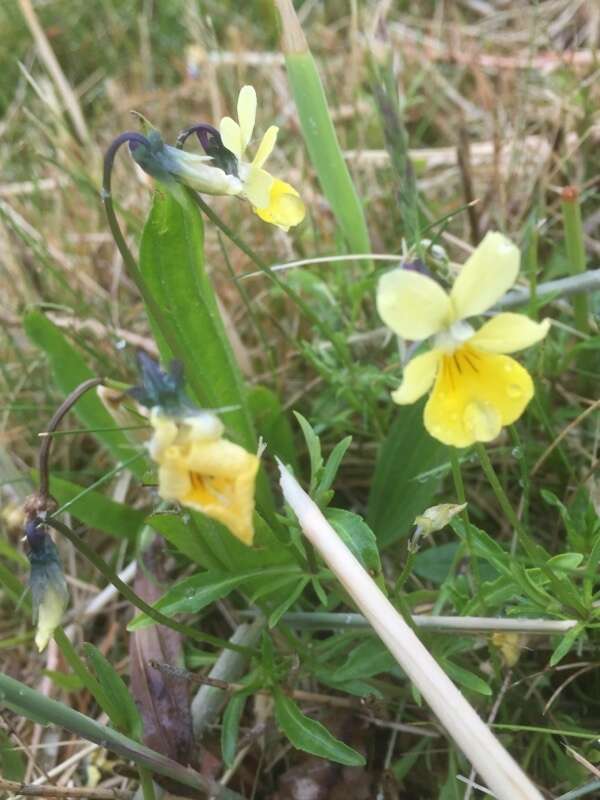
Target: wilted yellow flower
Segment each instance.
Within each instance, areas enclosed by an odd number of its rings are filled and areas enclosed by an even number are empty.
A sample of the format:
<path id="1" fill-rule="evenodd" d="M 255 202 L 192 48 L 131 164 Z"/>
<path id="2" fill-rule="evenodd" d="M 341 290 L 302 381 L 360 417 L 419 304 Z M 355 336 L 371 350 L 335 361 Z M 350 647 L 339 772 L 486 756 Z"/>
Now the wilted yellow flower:
<path id="1" fill-rule="evenodd" d="M 504 425 L 510 424 L 520 417 L 535 391 L 529 372 L 507 354 L 530 346 L 544 338 L 549 328 L 549 320 L 537 323 L 522 315 L 511 313 L 500 313 L 488 321 L 476 332 L 466 319 L 480 314 L 493 306 L 514 283 L 519 271 L 519 249 L 500 233 L 489 232 L 462 268 L 449 294 L 431 278 L 413 271 L 397 269 L 387 273 L 380 279 L 377 295 L 377 308 L 382 319 L 396 334 L 407 339 L 420 340 L 434 336 L 432 349 L 411 359 L 405 367 L 402 384 L 391 396 L 398 405 L 414 403 L 434 386 L 424 411 L 424 425 L 431 435 L 446 444 L 461 447 L 494 439 Z"/>
<path id="2" fill-rule="evenodd" d="M 285 230 L 300 223 L 305 217 L 305 206 L 298 193 L 291 185 L 270 175 L 263 167 L 275 145 L 279 128 L 271 125 L 265 133 L 251 162 L 244 161 L 244 156 L 254 131 L 257 103 L 256 92 L 252 86 L 246 84 L 240 91 L 237 104 L 238 123 L 230 117 L 225 117 L 220 121 L 219 129 L 223 144 L 238 160 L 237 169 L 239 178 L 242 184 L 242 195 L 249 200 L 255 213 L 264 220 Z"/>
<path id="3" fill-rule="evenodd" d="M 414 523 L 420 528 L 422 533 L 428 535 L 444 528 L 450 521 L 456 515 L 466 508 L 467 503 L 459 504 L 454 504 L 446 503 L 433 506 L 428 508 L 420 515 L 415 518 Z"/>
<path id="4" fill-rule="evenodd" d="M 35 521 L 26 525 L 26 534 L 30 549 L 28 555 L 31 568 L 29 581 L 32 597 L 33 620 L 36 625 L 35 643 L 41 653 L 46 647 L 56 628 L 60 625 L 68 604 L 69 594 L 56 546 L 44 528 Z"/>
<path id="5" fill-rule="evenodd" d="M 148 444 L 151 457 L 159 465 L 158 480 L 159 495 L 166 500 L 175 501 L 201 512 L 225 525 L 231 533 L 247 545 L 252 545 L 255 480 L 259 465 L 258 457 L 236 444 L 223 438 L 224 426 L 215 414 L 205 411 L 179 419 L 167 416 L 154 407 L 149 418 L 155 433 Z"/>
<path id="6" fill-rule="evenodd" d="M 498 649 L 502 656 L 504 663 L 510 668 L 514 667 L 519 659 L 526 642 L 526 637 L 520 633 L 516 632 L 503 632 L 497 631 L 492 634 L 491 639 L 492 645 Z"/>

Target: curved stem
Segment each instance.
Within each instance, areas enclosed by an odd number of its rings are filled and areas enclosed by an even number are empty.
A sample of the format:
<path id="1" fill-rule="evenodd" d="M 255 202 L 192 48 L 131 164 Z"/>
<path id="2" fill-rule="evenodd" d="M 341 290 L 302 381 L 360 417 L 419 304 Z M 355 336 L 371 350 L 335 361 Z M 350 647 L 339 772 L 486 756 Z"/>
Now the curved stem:
<path id="1" fill-rule="evenodd" d="M 46 505 L 49 497 L 49 456 L 53 437 L 52 435 L 64 417 L 82 395 L 90 389 L 103 383 L 103 378 L 93 378 L 85 381 L 73 390 L 61 404 L 52 417 L 48 425 L 40 447 L 38 460 L 39 468 L 39 491 L 38 495 L 42 508 Z"/>
<path id="2" fill-rule="evenodd" d="M 158 326 L 173 354 L 180 357 L 177 340 L 160 306 L 147 288 L 142 276 L 138 265 L 127 244 L 115 213 L 111 195 L 112 171 L 115 157 L 120 147 L 126 143 L 130 144 L 150 146 L 149 140 L 140 133 L 128 131 L 115 138 L 107 150 L 104 159 L 102 197 L 108 223 L 113 237 L 121 255 L 128 274 L 138 290 L 148 310 Z"/>
<path id="3" fill-rule="evenodd" d="M 209 643 L 216 647 L 234 650 L 248 656 L 257 655 L 257 651 L 252 648 L 241 646 L 208 634 L 200 632 L 190 626 L 179 623 L 165 615 L 144 601 L 134 590 L 121 580 L 118 576 L 95 551 L 83 539 L 78 536 L 67 526 L 53 518 L 45 521 L 40 520 L 41 524 L 46 524 L 54 529 L 67 538 L 82 555 L 134 606 L 156 622 L 171 628 L 188 637 L 204 644 Z"/>

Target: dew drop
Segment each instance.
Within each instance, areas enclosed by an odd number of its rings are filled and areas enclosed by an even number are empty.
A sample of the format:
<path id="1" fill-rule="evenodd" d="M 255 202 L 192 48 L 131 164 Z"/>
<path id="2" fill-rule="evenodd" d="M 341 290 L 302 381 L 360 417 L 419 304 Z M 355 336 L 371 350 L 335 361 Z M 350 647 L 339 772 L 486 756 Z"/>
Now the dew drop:
<path id="1" fill-rule="evenodd" d="M 522 456 L 522 448 L 518 447 L 514 447 L 511 452 L 512 456 L 517 459 L 521 458 Z"/>
<path id="2" fill-rule="evenodd" d="M 507 373 L 511 373 L 513 370 L 513 364 L 509 362 L 505 362 L 503 366 L 503 370 Z"/>
<path id="3" fill-rule="evenodd" d="M 515 384 L 509 384 L 506 390 L 507 393 L 510 399 L 519 399 L 523 395 L 523 391 L 519 385 Z"/>

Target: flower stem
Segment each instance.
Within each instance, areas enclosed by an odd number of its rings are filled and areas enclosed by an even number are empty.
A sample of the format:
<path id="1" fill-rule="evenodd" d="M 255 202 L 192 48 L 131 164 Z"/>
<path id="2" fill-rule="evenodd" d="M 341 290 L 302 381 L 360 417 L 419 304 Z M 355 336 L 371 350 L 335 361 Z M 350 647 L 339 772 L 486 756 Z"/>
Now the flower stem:
<path id="1" fill-rule="evenodd" d="M 480 578 L 479 565 L 475 553 L 472 532 L 467 507 L 465 506 L 461 513 L 464 525 L 467 549 L 476 590 L 480 588 Z M 460 463 L 456 449 L 450 446 L 450 459 L 454 484 L 458 503 L 462 505 L 466 503 L 466 498 Z"/>
<path id="2" fill-rule="evenodd" d="M 570 272 L 573 276 L 584 273 L 586 269 L 586 262 L 584 238 L 579 198 L 579 194 L 576 188 L 572 186 L 567 186 L 563 190 L 561 195 L 565 241 Z M 587 295 L 583 293 L 575 296 L 573 301 L 575 317 L 575 327 L 584 334 L 589 332 L 588 316 L 589 312 L 589 305 Z"/>
<path id="3" fill-rule="evenodd" d="M 147 144 L 147 140 L 141 134 L 134 132 L 126 132 L 117 137 L 111 144 L 105 154 L 103 176 L 102 198 L 109 227 L 122 258 L 128 275 L 135 285 L 150 315 L 158 326 L 174 357 L 183 360 L 176 335 L 164 314 L 161 307 L 147 287 L 138 265 L 127 244 L 114 210 L 111 191 L 112 171 L 115 157 L 119 149 L 123 144 L 131 142 L 141 142 Z M 189 382 L 195 383 L 192 375 Z"/>
<path id="4" fill-rule="evenodd" d="M 211 208 L 198 193 L 188 189 L 190 195 L 202 211 L 214 225 L 242 251 L 271 281 L 277 288 L 290 297 L 310 322 L 321 331 L 322 335 L 331 341 L 333 347 L 342 361 L 347 367 L 353 364 L 350 354 L 345 344 L 340 338 L 302 299 L 298 294 L 279 278 L 277 274 L 266 265 L 260 258 Z"/>
<path id="5" fill-rule="evenodd" d="M 143 796 L 143 800 L 156 800 L 156 797 L 151 773 L 144 767 L 138 765 L 138 771 L 140 779 L 140 786 Z"/>
<path id="6" fill-rule="evenodd" d="M 133 605 L 157 623 L 167 626 L 196 641 L 203 643 L 208 643 L 220 648 L 231 649 L 249 656 L 258 654 L 255 649 L 237 645 L 209 634 L 203 633 L 190 626 L 175 621 L 148 604 L 125 583 L 118 576 L 109 566 L 82 538 L 78 536 L 67 526 L 53 518 L 48 518 L 45 523 L 56 530 L 68 539 L 81 554 L 129 601 Z"/>

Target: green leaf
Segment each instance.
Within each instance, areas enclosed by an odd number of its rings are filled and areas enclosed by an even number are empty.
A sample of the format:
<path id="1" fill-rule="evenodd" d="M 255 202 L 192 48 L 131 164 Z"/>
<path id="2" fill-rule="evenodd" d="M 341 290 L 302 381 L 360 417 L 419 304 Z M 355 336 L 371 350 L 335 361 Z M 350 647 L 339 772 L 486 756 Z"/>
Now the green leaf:
<path id="1" fill-rule="evenodd" d="M 455 558 L 459 546 L 459 542 L 449 542 L 449 543 L 428 548 L 419 552 L 415 558 L 413 566 L 413 572 L 419 576 L 428 580 L 436 584 L 442 584 L 448 575 L 452 564 Z"/>
<path id="2" fill-rule="evenodd" d="M 335 671 L 335 681 L 349 681 L 358 679 L 363 680 L 388 671 L 397 667 L 397 661 L 381 642 L 369 638 L 353 649 L 344 664 Z"/>
<path id="3" fill-rule="evenodd" d="M 229 767 L 233 764 L 236 753 L 240 721 L 248 695 L 247 693 L 241 692 L 231 697 L 223 715 L 221 734 L 221 749 L 224 762 Z"/>
<path id="4" fill-rule="evenodd" d="M 382 546 L 386 546 L 409 535 L 415 517 L 429 507 L 439 485 L 439 476 L 423 477 L 447 460 L 446 448 L 426 432 L 422 422 L 423 402 L 410 406 L 401 407 L 398 415 L 380 449 L 368 503 L 367 521 Z"/>
<path id="5" fill-rule="evenodd" d="M 556 647 L 551 656 L 549 664 L 550 668 L 556 666 L 568 653 L 585 630 L 585 623 L 579 623 L 563 635 L 559 643 Z"/>
<path id="6" fill-rule="evenodd" d="M 379 551 L 374 533 L 361 517 L 347 510 L 334 508 L 330 508 L 325 511 L 325 516 L 342 540 L 370 574 L 381 589 L 385 592 L 385 584 L 383 577 Z"/>
<path id="7" fill-rule="evenodd" d="M 114 501 L 95 490 L 89 490 L 78 484 L 55 476 L 50 474 L 50 491 L 61 506 L 82 494 L 80 499 L 75 500 L 69 508 L 69 512 L 88 527 L 98 529 L 118 538 L 133 540 L 144 523 L 145 513 L 128 505 Z"/>
<path id="8" fill-rule="evenodd" d="M 147 518 L 147 524 L 164 537 L 174 547 L 193 562 L 208 570 L 223 569 L 223 564 L 213 554 L 202 536 L 198 536 L 183 519 L 180 515 L 172 513 L 157 513 Z"/>
<path id="9" fill-rule="evenodd" d="M 61 689 L 70 692 L 80 691 L 84 686 L 84 684 L 78 675 L 71 673 L 67 673 L 57 670 L 43 669 L 43 674 L 50 678 L 55 685 Z"/>
<path id="10" fill-rule="evenodd" d="M 371 253 L 371 247 L 363 209 L 338 142 L 329 111 L 327 101 L 317 67 L 311 53 L 305 52 L 285 54 L 288 77 L 298 112 L 301 127 L 311 161 L 315 169 L 322 188 L 351 252 L 358 253 Z"/>
<path id="11" fill-rule="evenodd" d="M 212 571 L 197 574 L 183 580 L 174 585 L 157 601 L 152 606 L 168 616 L 182 613 L 197 613 L 211 603 L 226 596 L 232 591 L 249 579 L 261 577 L 283 571 L 288 568 L 277 568 L 273 570 L 257 570 L 236 574 Z M 128 625 L 128 631 L 138 630 L 156 623 L 144 613 L 137 615 Z"/>
<path id="12" fill-rule="evenodd" d="M 346 452 L 352 441 L 352 436 L 347 436 L 337 444 L 331 452 L 323 470 L 321 478 L 316 491 L 317 497 L 325 494 L 330 489 L 332 485 L 342 460 Z"/>
<path id="13" fill-rule="evenodd" d="M 298 412 L 294 411 L 294 415 L 300 425 L 308 451 L 309 455 L 311 475 L 310 476 L 310 486 L 309 493 L 312 493 L 315 488 L 323 467 L 323 462 L 320 441 L 309 422 Z"/>
<path id="14" fill-rule="evenodd" d="M 176 199 L 168 191 L 155 193 L 153 204 L 142 234 L 139 257 L 141 273 L 151 293 L 160 305 L 167 323 L 174 332 L 178 347 L 177 356 L 183 360 L 186 378 L 198 402 L 205 407 L 217 409 L 224 406 L 235 406 L 223 417 L 228 428 L 234 432 L 239 443 L 251 450 L 256 449 L 256 438 L 246 399 L 241 373 L 237 365 L 216 304 L 214 290 L 206 272 L 204 260 L 204 235 L 201 213 L 184 191 Z"/>
<path id="15" fill-rule="evenodd" d="M 263 438 L 267 445 L 268 453 L 281 459 L 284 463 L 290 465 L 295 472 L 298 468 L 297 451 L 289 418 L 278 397 L 271 389 L 263 386 L 254 386 L 249 390 L 248 401 L 257 434 Z"/>
<path id="16" fill-rule="evenodd" d="M 269 629 L 276 626 L 281 618 L 297 600 L 299 598 L 310 579 L 311 578 L 305 577 L 297 581 L 296 585 L 280 605 L 269 615 L 268 622 Z"/>
<path id="17" fill-rule="evenodd" d="M 26 762 L 23 753 L 15 747 L 8 736 L 3 729 L 0 729 L 0 774 L 6 780 L 21 782 L 24 778 L 26 769 Z"/>
<path id="18" fill-rule="evenodd" d="M 137 707 L 129 690 L 113 667 L 100 651 L 90 643 L 84 643 L 83 647 L 87 660 L 93 668 L 100 684 L 104 691 L 108 704 L 104 709 L 116 729 L 139 740 L 142 734 L 142 721 Z"/>
<path id="19" fill-rule="evenodd" d="M 363 756 L 337 739 L 320 723 L 304 715 L 294 701 L 283 693 L 280 688 L 274 688 L 275 715 L 278 726 L 296 748 L 305 752 L 348 766 L 364 766 L 365 760 Z"/>
<path id="20" fill-rule="evenodd" d="M 24 316 L 24 329 L 31 341 L 47 355 L 56 385 L 65 396 L 83 382 L 95 376 L 80 353 L 54 324 L 38 311 L 31 311 Z M 93 434 L 112 454 L 119 463 L 132 455 L 132 445 L 104 407 L 94 391 L 90 390 L 78 400 L 72 410 L 85 427 L 99 432 Z M 142 477 L 145 470 L 142 460 L 132 463 L 130 468 L 138 477 Z M 114 430 L 104 431 L 105 427 Z"/>
<path id="21" fill-rule="evenodd" d="M 470 671 L 446 659 L 443 663 L 443 668 L 454 681 L 465 688 L 485 696 L 490 696 L 492 691 L 488 684 L 482 679 Z"/>

